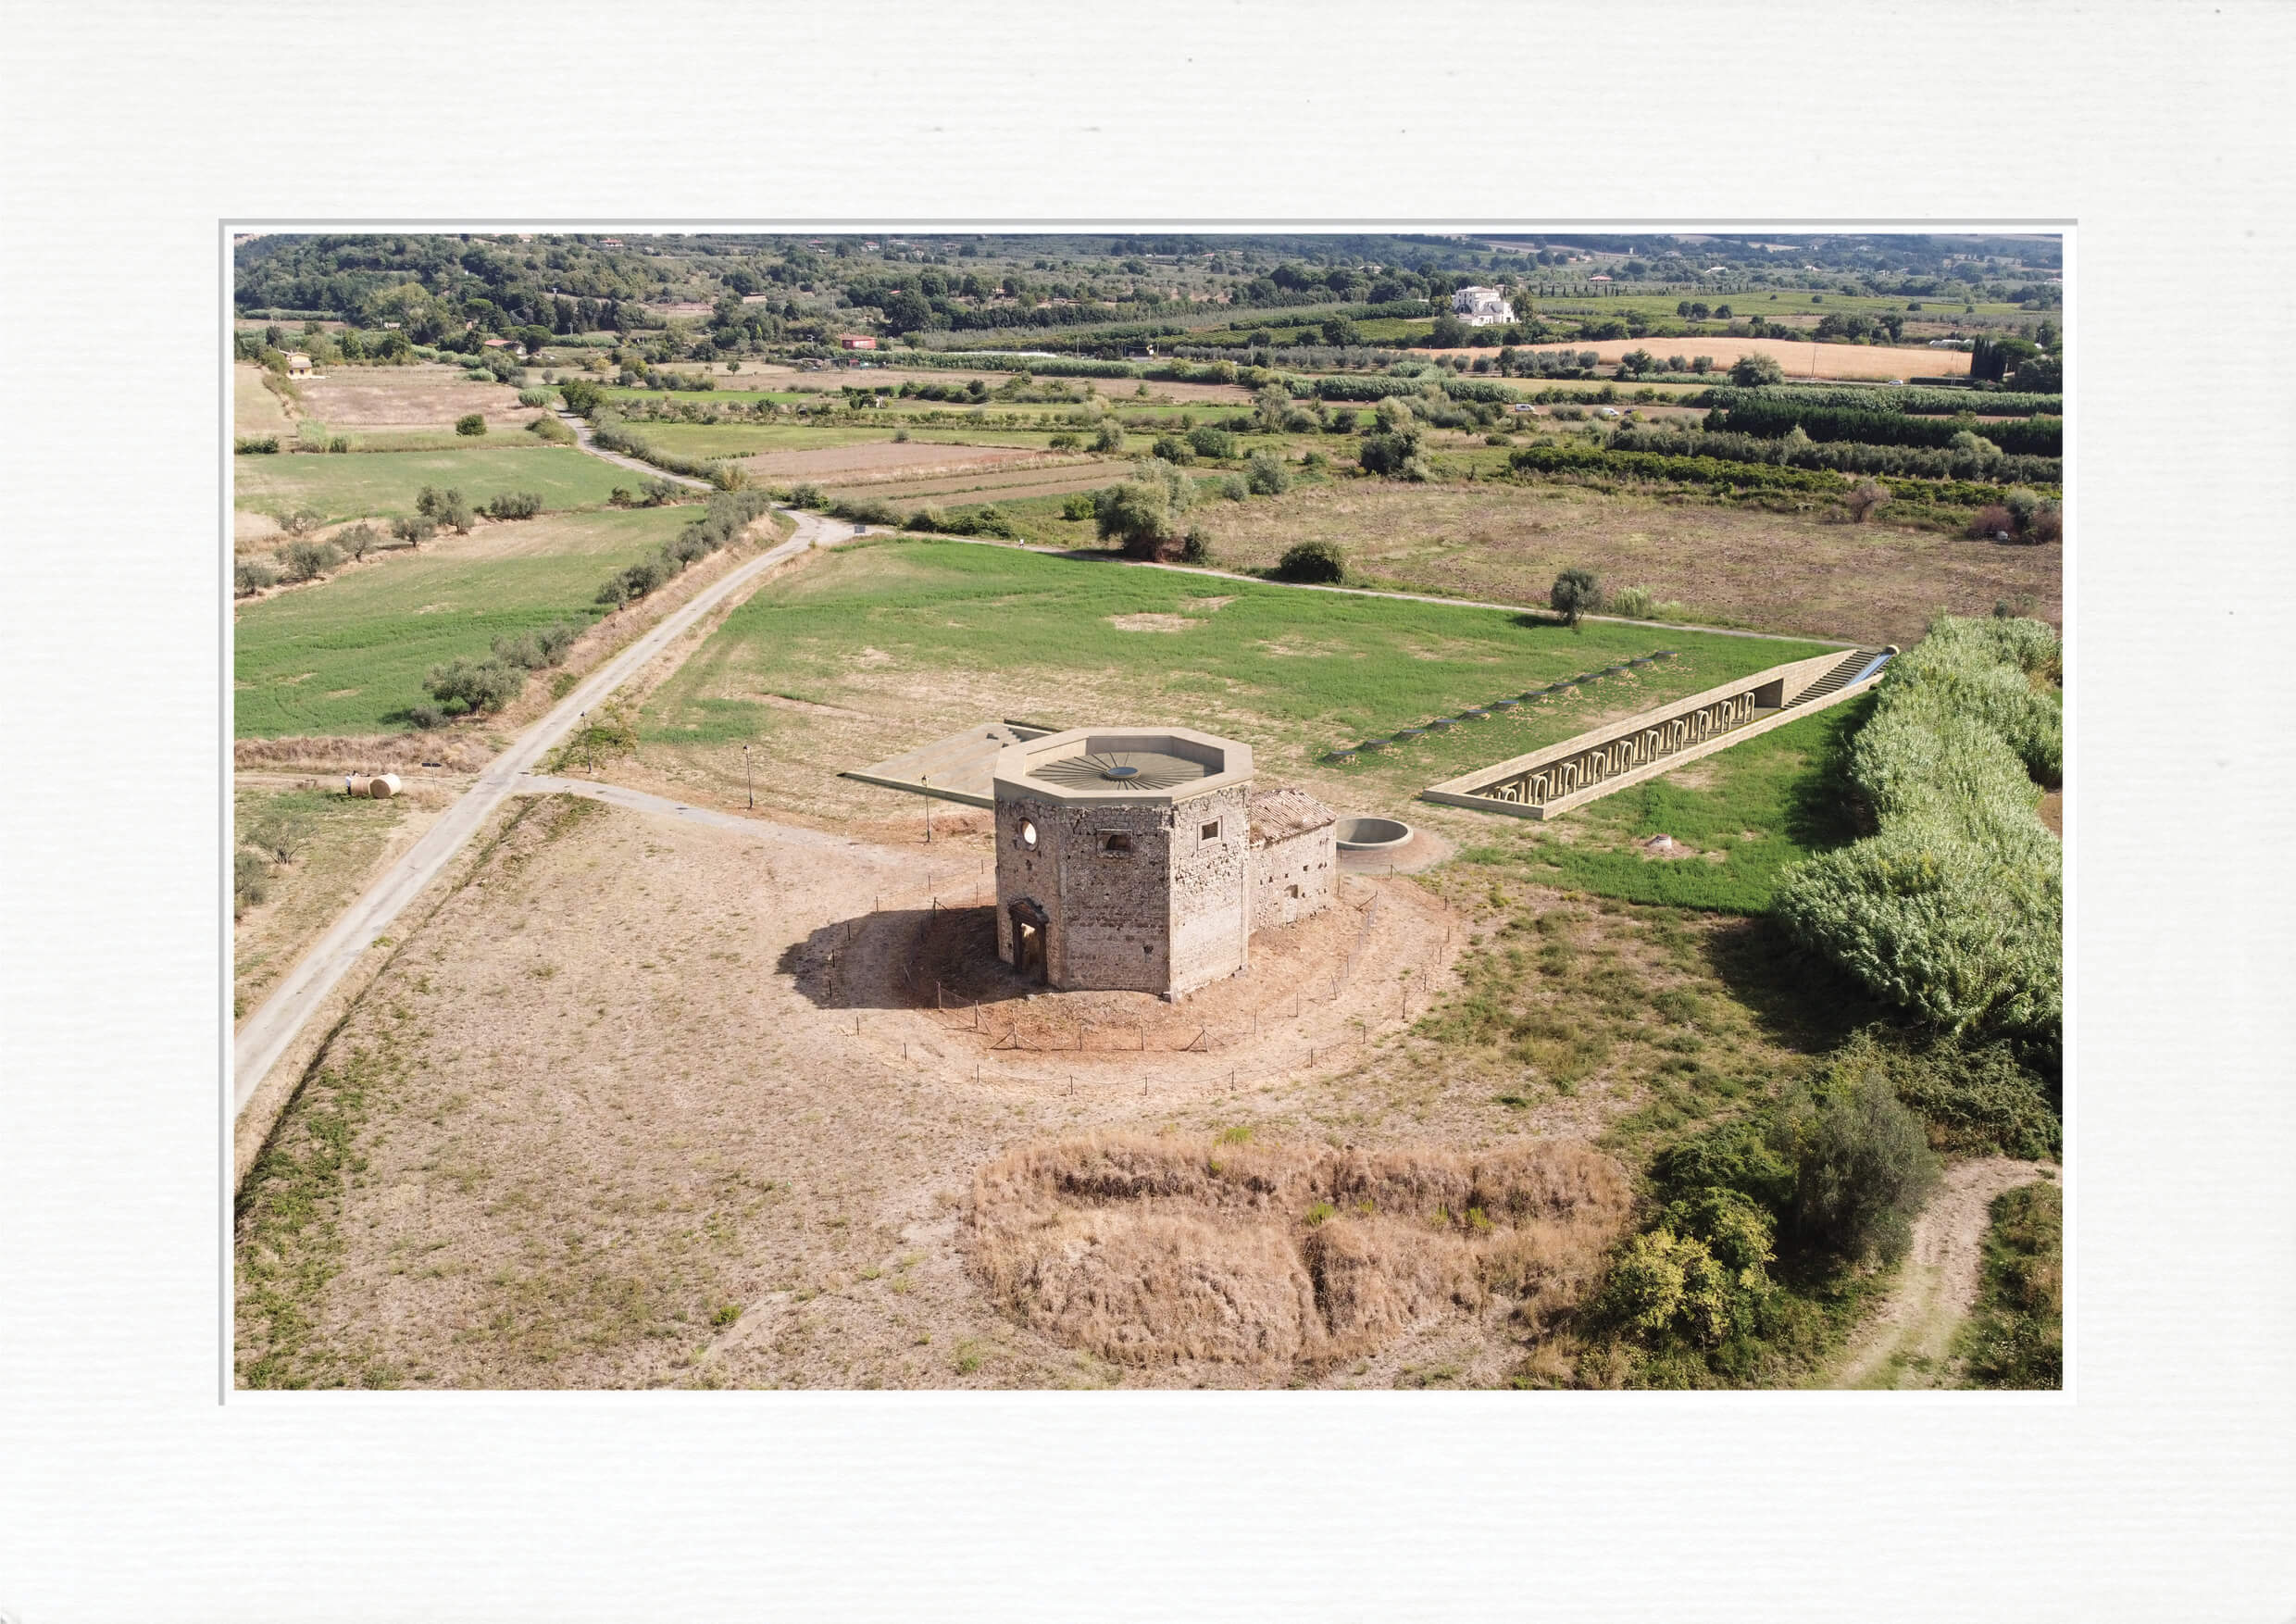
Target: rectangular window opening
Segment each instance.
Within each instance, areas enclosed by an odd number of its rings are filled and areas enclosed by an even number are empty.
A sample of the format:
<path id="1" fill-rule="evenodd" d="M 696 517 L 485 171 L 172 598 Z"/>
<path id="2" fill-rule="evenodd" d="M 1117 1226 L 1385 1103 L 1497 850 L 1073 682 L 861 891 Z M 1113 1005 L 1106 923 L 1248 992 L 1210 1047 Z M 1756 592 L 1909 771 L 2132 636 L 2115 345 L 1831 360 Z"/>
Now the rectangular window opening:
<path id="1" fill-rule="evenodd" d="M 1219 820 L 1211 820 L 1201 825 L 1200 837 L 1203 842 L 1208 843 L 1219 841 L 1221 832 L 1221 824 Z"/>

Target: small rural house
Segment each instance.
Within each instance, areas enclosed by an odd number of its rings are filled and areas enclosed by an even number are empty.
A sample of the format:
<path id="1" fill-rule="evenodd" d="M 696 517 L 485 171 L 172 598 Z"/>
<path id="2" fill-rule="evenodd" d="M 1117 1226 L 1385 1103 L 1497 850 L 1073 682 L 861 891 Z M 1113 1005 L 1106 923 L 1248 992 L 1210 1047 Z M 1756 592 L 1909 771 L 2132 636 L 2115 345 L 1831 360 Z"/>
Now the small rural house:
<path id="1" fill-rule="evenodd" d="M 871 351 L 877 347 L 877 341 L 871 334 L 840 334 L 838 342 L 842 349 L 851 351 Z"/>
<path id="2" fill-rule="evenodd" d="M 1452 311 L 1471 326 L 1511 323 L 1516 318 L 1511 304 L 1496 288 L 1476 286 L 1460 289 L 1453 295 Z"/>
<path id="3" fill-rule="evenodd" d="M 306 354 L 298 352 L 290 352 L 286 358 L 288 374 L 292 377 L 302 377 L 311 374 L 313 368 L 311 357 Z"/>

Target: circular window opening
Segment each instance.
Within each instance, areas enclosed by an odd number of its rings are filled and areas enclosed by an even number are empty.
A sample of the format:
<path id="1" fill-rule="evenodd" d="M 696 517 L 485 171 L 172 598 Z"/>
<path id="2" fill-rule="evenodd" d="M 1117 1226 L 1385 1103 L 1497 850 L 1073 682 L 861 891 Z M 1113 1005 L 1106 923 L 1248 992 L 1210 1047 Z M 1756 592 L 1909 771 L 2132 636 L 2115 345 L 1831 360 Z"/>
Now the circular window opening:
<path id="1" fill-rule="evenodd" d="M 1033 849 L 1038 844 L 1038 832 L 1033 822 L 1024 820 L 1020 827 L 1020 838 L 1023 844 Z"/>

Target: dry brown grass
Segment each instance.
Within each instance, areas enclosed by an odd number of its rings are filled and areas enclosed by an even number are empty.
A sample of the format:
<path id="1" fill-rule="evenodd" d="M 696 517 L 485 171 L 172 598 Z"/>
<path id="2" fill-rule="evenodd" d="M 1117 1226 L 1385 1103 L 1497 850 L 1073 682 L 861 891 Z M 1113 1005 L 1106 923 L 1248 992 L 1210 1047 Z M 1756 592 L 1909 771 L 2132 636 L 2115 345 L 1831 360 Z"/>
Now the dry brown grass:
<path id="1" fill-rule="evenodd" d="M 1176 1135 L 1104 1132 L 1028 1143 L 991 1162 L 978 1173 L 965 1223 L 967 1261 L 992 1299 L 1021 1322 L 1067 1344 L 1129 1367 L 1198 1361 L 1317 1365 L 1369 1354 L 1434 1317 L 1482 1314 L 1501 1304 L 1536 1330 L 1583 1293 L 1629 1216 L 1634 1196 L 1624 1168 L 1582 1143 L 1541 1140 L 1472 1154 L 1427 1144 L 1370 1151 L 1240 1143 Z"/>
<path id="2" fill-rule="evenodd" d="M 2062 617 L 2062 549 L 2003 545 L 1881 523 L 1845 526 L 1817 517 L 1552 485 L 1488 482 L 1434 487 L 1349 481 L 1300 488 L 1279 498 L 1221 508 L 1208 515 L 1219 556 L 1252 568 L 1272 565 L 1288 546 L 1313 536 L 1336 541 L 1361 576 L 1415 590 L 1490 601 L 1538 604 L 1563 568 L 1591 568 L 1607 586 L 1638 585 L 1706 620 L 1777 632 L 1910 644 L 1938 612 L 1983 617 L 2003 598 L 2029 598 L 2034 615 L 2056 624 Z"/>
<path id="3" fill-rule="evenodd" d="M 421 365 L 400 368 L 340 368 L 299 384 L 305 402 L 302 415 L 316 418 L 336 431 L 406 428 L 446 429 L 467 413 L 481 412 L 493 431 L 521 427 L 541 413 L 518 405 L 515 387 L 468 381 L 458 368 Z"/>

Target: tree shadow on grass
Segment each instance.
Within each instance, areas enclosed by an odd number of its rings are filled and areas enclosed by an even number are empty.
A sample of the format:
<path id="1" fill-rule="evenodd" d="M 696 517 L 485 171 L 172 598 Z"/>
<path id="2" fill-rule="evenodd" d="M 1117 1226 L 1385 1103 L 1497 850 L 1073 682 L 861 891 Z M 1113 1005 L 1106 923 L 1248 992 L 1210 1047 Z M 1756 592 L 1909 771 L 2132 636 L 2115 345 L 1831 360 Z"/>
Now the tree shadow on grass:
<path id="1" fill-rule="evenodd" d="M 1816 853 L 1835 849 L 1875 832 L 1871 807 L 1848 775 L 1848 746 L 1870 717 L 1876 698 L 1872 691 L 1823 713 L 1825 736 L 1817 751 L 1815 767 L 1791 785 L 1781 831 L 1804 851 Z"/>
<path id="2" fill-rule="evenodd" d="M 1773 917 L 1763 915 L 1729 921 L 1707 934 L 1703 953 L 1712 970 L 1750 1014 L 1766 1037 L 1785 1048 L 1814 1056 L 1830 1051 L 1861 1028 L 1877 1021 L 1895 1019 L 1896 1012 L 1825 960 L 1799 947 Z"/>

